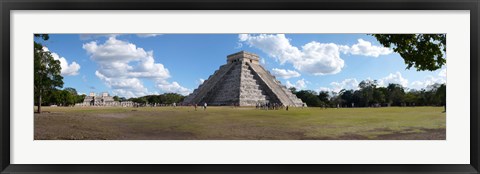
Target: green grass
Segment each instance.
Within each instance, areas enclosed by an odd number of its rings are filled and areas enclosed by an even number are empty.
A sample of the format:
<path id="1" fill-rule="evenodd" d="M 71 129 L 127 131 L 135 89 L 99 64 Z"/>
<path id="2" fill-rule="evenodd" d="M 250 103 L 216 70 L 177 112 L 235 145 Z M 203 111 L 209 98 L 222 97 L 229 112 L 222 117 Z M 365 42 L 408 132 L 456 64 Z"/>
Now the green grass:
<path id="1" fill-rule="evenodd" d="M 446 117 L 442 107 L 400 107 L 378 108 L 343 108 L 339 109 L 303 108 L 290 108 L 289 111 L 283 110 L 259 110 L 252 108 L 210 107 L 205 111 L 200 108 L 196 111 L 191 107 L 164 107 L 132 108 L 110 107 L 44 107 L 43 111 L 47 113 L 35 114 L 35 139 L 178 139 L 226 140 L 239 139 L 245 140 L 250 139 L 290 140 L 303 139 L 340 139 L 344 140 L 355 139 L 445 139 Z"/>

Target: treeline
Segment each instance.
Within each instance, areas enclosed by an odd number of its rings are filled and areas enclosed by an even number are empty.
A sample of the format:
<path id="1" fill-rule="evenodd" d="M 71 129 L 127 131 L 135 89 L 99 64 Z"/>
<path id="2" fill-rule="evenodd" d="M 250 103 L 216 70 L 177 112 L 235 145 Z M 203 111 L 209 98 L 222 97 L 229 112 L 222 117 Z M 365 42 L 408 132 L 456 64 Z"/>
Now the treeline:
<path id="1" fill-rule="evenodd" d="M 446 106 L 446 84 L 436 84 L 428 86 L 426 89 L 416 90 L 411 90 L 407 91 L 407 89 L 398 84 L 390 84 L 386 87 L 379 87 L 377 81 L 365 80 L 358 84 L 358 90 L 348 90 L 344 89 L 337 93 L 332 93 L 325 91 L 316 92 L 311 90 L 306 90 L 296 91 L 295 87 L 289 89 L 299 98 L 309 106 L 320 107 L 369 107 L 392 106 Z"/>
<path id="2" fill-rule="evenodd" d="M 136 98 L 129 98 L 128 101 L 131 101 L 137 103 L 144 104 L 148 103 L 165 104 L 170 104 L 177 103 L 177 104 L 183 101 L 185 97 L 185 96 L 175 93 L 163 93 L 165 94 L 155 95 L 149 95 Z"/>
<path id="3" fill-rule="evenodd" d="M 73 106 L 77 103 L 82 103 L 87 95 L 83 94 L 78 94 L 75 88 L 70 88 L 60 89 L 52 89 L 42 100 L 42 106 L 49 106 L 53 105 L 62 106 Z M 137 103 L 144 104 L 148 103 L 167 104 L 179 103 L 184 100 L 185 96 L 179 94 L 173 93 L 164 93 L 166 94 L 154 95 L 149 95 L 135 98 L 131 98 L 127 99 L 125 97 L 113 96 L 113 100 L 121 102 L 126 101 L 131 101 Z M 35 103 L 38 103 L 37 97 L 35 97 Z"/>
<path id="4" fill-rule="evenodd" d="M 62 106 L 72 106 L 76 104 L 77 103 L 82 103 L 86 95 L 85 94 L 79 95 L 76 90 L 77 89 L 71 88 L 66 88 L 62 90 L 55 88 L 49 91 L 48 90 L 48 95 L 44 96 L 42 100 L 42 105 L 45 106 L 55 105 Z M 35 97 L 35 103 L 38 103 L 38 97 Z"/>

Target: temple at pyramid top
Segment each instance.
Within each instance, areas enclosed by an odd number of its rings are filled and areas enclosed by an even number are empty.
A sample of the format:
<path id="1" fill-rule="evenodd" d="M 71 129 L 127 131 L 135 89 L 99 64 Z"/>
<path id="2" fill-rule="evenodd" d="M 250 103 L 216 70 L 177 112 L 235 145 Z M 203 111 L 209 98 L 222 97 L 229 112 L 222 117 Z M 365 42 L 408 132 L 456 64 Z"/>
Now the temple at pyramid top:
<path id="1" fill-rule="evenodd" d="M 255 54 L 244 51 L 241 51 L 236 53 L 228 55 L 227 58 L 227 63 L 231 63 L 241 61 L 239 62 L 246 61 L 247 61 L 251 63 L 259 64 L 259 56 Z"/>
<path id="2" fill-rule="evenodd" d="M 195 104 L 202 105 L 206 103 L 209 105 L 229 106 L 233 105 L 246 106 L 256 106 L 257 104 L 274 103 L 289 106 L 302 106 L 303 102 L 299 99 L 279 81 L 259 64 L 259 56 L 255 54 L 243 51 L 226 56 L 227 58 L 227 63 L 223 65 L 217 70 L 184 100 L 184 104 Z"/>

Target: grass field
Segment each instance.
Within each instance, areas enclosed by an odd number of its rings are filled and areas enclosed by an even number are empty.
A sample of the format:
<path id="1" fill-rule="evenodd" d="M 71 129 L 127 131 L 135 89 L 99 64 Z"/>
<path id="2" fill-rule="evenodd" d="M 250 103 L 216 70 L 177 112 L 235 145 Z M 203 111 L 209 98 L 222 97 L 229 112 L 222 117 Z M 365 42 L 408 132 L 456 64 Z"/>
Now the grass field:
<path id="1" fill-rule="evenodd" d="M 254 108 L 209 107 L 205 112 L 199 108 L 197 112 L 191 107 L 122 108 L 118 107 L 43 107 L 44 114 L 34 114 L 34 139 L 39 140 L 51 139 L 86 140 L 102 139 L 117 140 L 192 140 L 296 140 L 303 139 L 326 140 L 334 139 L 343 140 L 355 140 L 376 139 L 387 140 L 392 139 L 425 140 L 435 139 L 443 141 L 446 137 L 446 115 L 441 107 L 401 107 L 379 108 L 343 108 L 339 109 L 303 108 L 290 108 L 289 111 L 283 110 L 258 110 Z"/>

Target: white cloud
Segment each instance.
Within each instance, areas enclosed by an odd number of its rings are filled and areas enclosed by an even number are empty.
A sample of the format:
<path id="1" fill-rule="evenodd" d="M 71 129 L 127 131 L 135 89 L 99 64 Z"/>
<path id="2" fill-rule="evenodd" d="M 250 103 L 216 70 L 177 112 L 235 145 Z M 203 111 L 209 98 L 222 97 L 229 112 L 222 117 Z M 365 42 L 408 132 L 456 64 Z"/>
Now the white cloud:
<path id="1" fill-rule="evenodd" d="M 306 88 L 306 84 L 309 82 L 304 80 L 306 79 L 302 79 L 300 80 L 299 80 L 293 84 L 289 81 L 286 81 L 286 86 L 287 88 L 294 87 L 298 90 L 304 89 Z"/>
<path id="2" fill-rule="evenodd" d="M 399 72 L 395 72 L 397 73 L 391 73 L 387 76 L 383 78 L 378 81 L 378 85 L 381 86 L 385 87 L 389 85 L 391 83 L 395 84 L 399 84 L 404 87 L 408 87 L 408 80 L 402 77 L 401 73 Z"/>
<path id="3" fill-rule="evenodd" d="M 233 48 L 235 49 L 239 49 L 243 47 L 243 44 L 241 43 L 237 43 L 237 45 Z"/>
<path id="4" fill-rule="evenodd" d="M 410 82 L 409 88 L 418 90 L 422 89 L 426 89 L 429 86 L 437 83 L 438 84 L 443 84 L 447 82 L 446 79 L 446 68 L 442 68 L 444 69 L 441 69 L 437 75 L 438 76 L 434 76 L 430 75 L 425 77 L 424 80 L 420 81 L 415 81 L 411 83 Z"/>
<path id="5" fill-rule="evenodd" d="M 411 83 L 410 84 L 410 88 L 419 90 L 420 89 L 424 89 L 431 85 L 436 84 L 434 83 L 442 84 L 446 83 L 446 79 L 444 77 L 440 77 L 428 76 L 422 81 L 415 81 Z"/>
<path id="6" fill-rule="evenodd" d="M 113 89 L 113 94 L 116 95 L 125 97 L 129 98 L 133 97 L 137 97 L 146 95 L 149 93 L 147 88 L 145 88 L 143 84 L 138 78 L 126 77 L 107 77 L 99 71 L 96 71 L 95 74 L 98 78 L 105 82 L 105 83 L 108 87 Z"/>
<path id="7" fill-rule="evenodd" d="M 316 92 L 318 93 L 323 92 L 327 92 L 328 96 L 329 94 L 329 99 L 331 99 L 333 97 L 338 95 L 338 92 L 333 91 L 331 88 L 324 87 L 320 87 Z"/>
<path id="8" fill-rule="evenodd" d="M 340 58 L 338 46 L 332 43 L 327 43 L 327 44 L 315 42 L 310 42 L 302 47 L 303 55 L 301 59 L 297 61 L 298 60 L 292 60 L 294 66 L 297 70 L 306 72 L 315 75 L 335 74 L 339 73 L 344 66 L 344 60 Z"/>
<path id="9" fill-rule="evenodd" d="M 159 80 L 156 85 L 157 85 L 158 88 L 167 93 L 176 93 L 184 95 L 187 95 L 191 93 L 191 90 L 180 85 L 176 82 L 173 82 L 171 83 L 165 80 Z"/>
<path id="10" fill-rule="evenodd" d="M 378 80 L 378 87 L 386 87 L 389 83 L 399 84 L 406 88 L 415 89 L 420 90 L 418 89 L 426 88 L 429 86 L 437 83 L 440 84 L 446 83 L 446 79 L 440 71 L 439 75 L 437 77 L 429 75 L 425 77 L 425 79 L 421 81 L 416 81 L 409 83 L 408 79 L 404 78 L 400 72 L 391 73 L 387 76 Z M 323 91 L 338 92 L 343 89 L 350 90 L 350 89 L 357 90 L 359 89 L 358 85 L 360 82 L 354 78 L 346 79 L 340 82 L 331 82 L 330 85 L 332 87 L 322 87 L 318 88 L 318 91 Z M 364 80 L 373 80 L 369 77 Z"/>
<path id="11" fill-rule="evenodd" d="M 366 41 L 362 39 L 358 39 L 358 43 L 355 44 L 350 47 L 346 46 L 341 46 L 340 49 L 344 54 L 362 55 L 364 56 L 377 57 L 381 55 L 387 55 L 392 53 L 394 51 L 389 48 L 388 48 L 381 46 L 375 46 L 371 44 L 371 42 Z"/>
<path id="12" fill-rule="evenodd" d="M 203 84 L 205 80 L 206 79 L 200 78 L 197 83 L 199 84 Z"/>
<path id="13" fill-rule="evenodd" d="M 57 53 L 53 52 L 50 51 L 51 54 L 54 60 L 59 60 L 61 68 L 61 75 L 64 76 L 73 76 L 78 75 L 78 71 L 80 70 L 80 65 L 74 61 L 70 64 L 68 64 L 67 58 L 59 56 Z M 50 50 L 46 47 L 43 47 L 43 50 L 48 51 Z"/>
<path id="14" fill-rule="evenodd" d="M 91 56 L 92 60 L 99 62 L 112 62 L 124 64 L 133 61 L 143 61 L 152 60 L 148 58 L 153 58 L 153 51 L 146 52 L 143 48 L 137 48 L 134 44 L 119 40 L 114 37 L 110 37 L 103 45 L 98 45 L 96 41 L 94 41 L 84 44 L 83 47 Z"/>
<path id="15" fill-rule="evenodd" d="M 247 41 L 250 37 L 250 35 L 248 34 L 239 34 L 239 41 L 242 42 Z"/>
<path id="16" fill-rule="evenodd" d="M 162 64 L 154 62 L 153 51 L 146 51 L 142 48 L 140 48 L 133 44 L 120 40 L 118 40 L 114 37 L 110 37 L 105 43 L 99 44 L 95 41 L 84 44 L 83 47 L 94 61 L 99 65 L 99 69 L 96 72 L 96 76 L 106 83 L 106 85 L 112 88 L 117 95 L 128 97 L 136 97 L 149 94 L 148 89 L 144 87 L 144 86 L 140 78 L 153 80 L 156 84 L 156 87 L 165 92 L 174 92 L 173 88 L 178 87 L 182 93 L 183 92 L 180 85 L 176 82 L 171 83 L 174 87 L 166 88 L 170 83 L 166 79 L 170 78 L 170 73 Z"/>
<path id="17" fill-rule="evenodd" d="M 137 48 L 134 44 L 118 40 L 114 37 L 110 37 L 104 44 L 99 45 L 94 41 L 83 45 L 83 48 L 91 55 L 91 59 L 98 63 L 100 66 L 100 73 L 108 77 L 125 77 L 148 78 L 156 78 L 165 79 L 170 77 L 169 71 L 161 64 L 155 62 L 153 56 L 153 51 L 146 51 L 142 48 Z"/>
<path id="18" fill-rule="evenodd" d="M 260 62 L 263 66 L 264 64 L 265 66 L 266 62 L 265 58 L 261 58 Z"/>
<path id="19" fill-rule="evenodd" d="M 82 40 L 91 40 L 104 37 L 114 37 L 120 35 L 118 34 L 80 34 L 79 36 L 81 41 Z"/>
<path id="20" fill-rule="evenodd" d="M 331 88 L 324 87 L 320 87 L 317 92 L 324 91 L 330 92 L 333 91 Z"/>
<path id="21" fill-rule="evenodd" d="M 359 81 L 355 78 L 349 78 L 351 79 L 346 79 L 340 82 L 332 82 L 329 84 L 333 87 L 331 88 L 327 88 L 325 89 L 329 89 L 334 92 L 338 92 L 337 93 L 343 89 L 350 90 L 350 89 L 357 90 L 358 88 Z"/>
<path id="22" fill-rule="evenodd" d="M 107 38 L 119 36 L 125 34 L 80 34 L 79 36 L 81 41 L 82 40 L 92 40 L 105 37 Z M 135 34 L 139 37 L 144 38 L 150 37 L 154 37 L 159 36 L 164 34 L 156 34 L 150 33 L 146 33 L 144 34 Z"/>
<path id="23" fill-rule="evenodd" d="M 163 34 L 137 34 L 138 37 L 145 38 L 150 37 L 154 37 L 162 35 Z"/>
<path id="24" fill-rule="evenodd" d="M 442 77 L 446 77 L 447 73 L 446 68 L 442 68 L 444 69 L 441 69 L 438 75 L 438 76 Z"/>
<path id="25" fill-rule="evenodd" d="M 255 47 L 259 49 L 280 61 L 281 65 L 288 61 L 292 59 L 301 59 L 302 53 L 298 48 L 291 45 L 289 40 L 285 36 L 284 34 L 269 35 L 265 34 L 256 35 L 244 34 L 240 34 L 239 37 L 240 42 L 244 42 L 250 46 Z"/>
<path id="26" fill-rule="evenodd" d="M 272 70 L 272 74 L 276 76 L 277 77 L 284 78 L 282 79 L 287 79 L 295 77 L 298 77 L 302 75 L 296 71 L 292 70 L 287 70 L 283 69 L 273 68 Z"/>
<path id="27" fill-rule="evenodd" d="M 380 55 L 384 55 L 392 53 L 390 49 L 378 46 L 374 46 L 369 42 L 362 39 L 359 39 L 357 44 L 352 45 L 351 47 L 332 43 L 321 43 L 313 41 L 302 46 L 300 49 L 290 44 L 290 40 L 283 34 L 261 34 L 257 35 L 243 34 L 239 34 L 239 42 L 245 43 L 251 47 L 254 47 L 259 49 L 278 61 L 280 64 L 289 63 L 293 65 L 296 70 L 309 73 L 315 75 L 338 74 L 344 66 L 344 61 L 340 56 L 340 52 L 347 54 L 347 53 L 351 54 L 377 57 Z"/>
<path id="28" fill-rule="evenodd" d="M 316 75 L 333 74 L 340 72 L 344 65 L 344 61 L 340 58 L 338 48 L 335 44 L 326 44 L 315 42 L 311 42 L 303 46 L 302 45 L 302 50 L 290 44 L 289 39 L 283 34 L 278 34 L 274 35 L 270 34 L 251 35 L 247 34 L 239 34 L 239 42 L 244 42 L 251 47 L 255 47 L 261 50 L 277 60 L 280 64 L 289 63 L 293 64 L 294 68 L 298 70 Z"/>
<path id="29" fill-rule="evenodd" d="M 334 92 L 338 92 L 337 93 L 343 89 L 349 90 L 353 89 L 354 90 L 358 90 L 359 88 L 358 86 L 360 82 L 355 78 L 349 78 L 351 79 L 346 79 L 340 82 L 331 82 L 330 84 L 331 88 L 326 87 L 322 87 L 318 89 L 321 90 L 325 90 Z M 391 83 L 398 84 L 402 85 L 403 87 L 407 87 L 409 83 L 407 79 L 403 78 L 403 77 L 400 72 L 395 72 L 397 73 L 391 73 L 387 76 L 377 81 L 378 82 L 378 86 L 380 86 L 384 87 Z M 372 80 L 370 77 L 365 80 Z"/>

